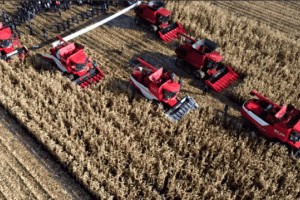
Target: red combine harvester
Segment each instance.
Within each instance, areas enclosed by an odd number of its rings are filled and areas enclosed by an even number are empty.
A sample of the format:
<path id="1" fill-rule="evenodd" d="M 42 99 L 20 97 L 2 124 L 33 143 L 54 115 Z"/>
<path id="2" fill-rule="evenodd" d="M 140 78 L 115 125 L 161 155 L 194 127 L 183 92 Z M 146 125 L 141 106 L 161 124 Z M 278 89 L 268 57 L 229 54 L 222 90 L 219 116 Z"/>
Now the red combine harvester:
<path id="1" fill-rule="evenodd" d="M 29 51 L 25 46 L 21 48 L 20 44 L 19 43 L 18 36 L 12 33 L 11 29 L 9 27 L 5 26 L 6 22 L 1 23 L 0 21 L 0 50 L 1 56 L 0 58 L 7 61 L 8 62 L 10 62 L 10 58 L 15 55 L 19 55 L 18 56 L 22 61 L 22 54 L 26 55 L 30 52 Z M 19 47 L 19 49 L 15 49 L 15 45 Z"/>
<path id="2" fill-rule="evenodd" d="M 299 150 L 295 153 L 295 157 L 297 157 L 299 152 L 300 146 L 300 121 L 299 123 L 300 115 L 300 111 L 293 107 L 295 106 L 289 104 L 282 107 L 276 104 L 270 100 L 256 92 L 252 90 L 250 95 L 254 95 L 258 97 L 258 99 L 251 98 L 244 103 L 241 110 L 241 113 L 244 118 L 248 120 L 255 125 L 262 134 L 269 138 L 277 138 L 284 142 L 288 143 L 290 145 L 294 148 Z"/>
<path id="3" fill-rule="evenodd" d="M 171 23 L 171 12 L 165 9 L 165 3 L 164 3 L 160 1 L 151 1 L 148 3 L 144 3 L 137 6 L 134 10 L 136 14 L 135 22 L 137 25 L 141 25 L 142 23 L 148 26 L 149 27 L 149 31 L 154 33 L 158 33 L 161 39 L 167 43 L 179 37 L 178 33 L 182 33 L 182 34 L 186 32 L 182 27 L 179 22 L 173 23 Z"/>
<path id="4" fill-rule="evenodd" d="M 206 39 L 197 41 L 183 34 L 179 34 L 185 37 L 188 41 L 184 43 L 178 48 L 175 51 L 177 55 L 176 65 L 179 67 L 184 67 L 190 72 L 198 79 L 203 79 L 207 85 L 211 87 L 215 91 L 220 93 L 226 88 L 233 82 L 240 78 L 229 66 L 225 66 L 222 62 L 223 58 L 221 55 L 216 52 L 217 44 L 210 40 Z"/>
<path id="5" fill-rule="evenodd" d="M 77 84 L 84 88 L 90 85 L 94 82 L 98 82 L 105 76 L 97 65 L 96 60 L 91 64 L 92 57 L 87 58 L 84 52 L 84 46 L 80 44 L 76 43 L 72 43 L 70 44 L 62 39 L 59 35 L 58 37 L 60 41 L 59 45 L 50 49 L 51 55 L 42 54 L 43 58 L 51 60 L 55 62 L 58 68 L 62 71 L 63 75 L 65 75 L 69 77 L 71 81 L 73 81 Z"/>
<path id="6" fill-rule="evenodd" d="M 180 79 L 178 84 L 175 80 L 175 74 L 171 73 L 170 71 L 164 72 L 163 68 L 157 69 L 144 61 L 138 58 L 139 64 L 133 68 L 133 71 L 130 77 L 130 82 L 148 99 L 153 100 L 157 102 L 162 102 L 170 108 L 166 113 L 169 118 L 175 121 L 180 119 L 190 110 L 194 110 L 199 107 L 192 97 L 186 96 L 179 102 L 177 99 L 177 97 L 182 87 L 182 79 Z"/>

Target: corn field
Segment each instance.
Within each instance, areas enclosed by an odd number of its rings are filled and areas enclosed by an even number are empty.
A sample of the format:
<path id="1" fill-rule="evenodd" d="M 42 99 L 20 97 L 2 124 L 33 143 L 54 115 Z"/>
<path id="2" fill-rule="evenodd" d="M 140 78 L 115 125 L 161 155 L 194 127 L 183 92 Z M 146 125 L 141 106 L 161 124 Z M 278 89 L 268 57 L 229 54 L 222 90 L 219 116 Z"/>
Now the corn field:
<path id="1" fill-rule="evenodd" d="M 15 57 L 10 64 L 0 60 L 0 101 L 5 108 L 42 143 L 93 197 L 100 199 L 282 199 L 297 199 L 299 192 L 299 162 L 291 157 L 292 151 L 277 143 L 269 142 L 257 133 L 250 134 L 247 122 L 240 115 L 241 103 L 250 97 L 250 91 L 255 90 L 279 104 L 293 104 L 300 109 L 299 94 L 296 90 L 299 77 L 299 40 L 283 32 L 277 32 L 264 23 L 257 23 L 244 16 L 238 17 L 209 2 L 185 1 L 167 1 L 166 9 L 175 12 L 174 21 L 179 21 L 191 37 L 198 39 L 208 38 L 218 44 L 218 53 L 224 53 L 224 62 L 242 77 L 242 81 L 221 94 L 211 92 L 203 94 L 203 84 L 181 69 L 175 67 L 175 50 L 179 40 L 166 44 L 144 29 L 135 25 L 133 19 L 134 15 L 133 11 L 85 34 L 73 40 L 85 45 L 85 53 L 98 63 L 105 76 L 99 83 L 94 84 L 84 92 L 73 84 L 65 77 L 49 62 L 41 58 L 40 54 L 50 54 L 48 44 L 31 52 L 27 59 L 20 61 Z M 183 78 L 183 88 L 179 96 L 191 95 L 199 105 L 198 109 L 188 114 L 178 122 L 173 122 L 168 119 L 160 108 L 155 106 L 141 95 L 128 83 L 130 75 L 130 63 L 138 57 L 157 67 L 166 67 Z M 26 35 L 28 27 L 24 25 L 21 30 L 25 33 L 20 41 L 21 45 L 31 47 L 41 43 L 47 44 L 54 41 L 57 34 L 54 30 L 48 33 L 50 40 L 42 41 L 40 32 L 36 32 L 37 36 Z M 55 21 L 51 25 L 46 17 L 37 15 L 32 24 L 34 30 L 54 26 L 61 18 L 55 18 L 56 13 L 49 13 Z M 69 18 L 86 7 L 74 7 L 74 9 L 62 13 L 62 20 Z M 65 36 L 87 25 L 88 20 L 77 25 L 69 31 L 65 31 L 60 34 Z M 216 114 L 223 112 L 226 103 L 230 107 L 227 118 Z M 15 2 L 5 4 L 7 9 L 14 9 Z M 111 7 L 110 13 L 118 12 L 120 8 Z M 252 5 L 245 2 L 240 2 L 236 4 Z M 92 20 L 100 20 L 104 17 L 100 16 Z M 245 10 L 246 6 L 236 7 Z M 259 4 L 251 6 L 258 9 Z M 260 9 L 268 9 L 262 5 Z M 279 21 L 278 27 L 284 23 Z M 221 1 L 216 4 L 226 4 Z"/>

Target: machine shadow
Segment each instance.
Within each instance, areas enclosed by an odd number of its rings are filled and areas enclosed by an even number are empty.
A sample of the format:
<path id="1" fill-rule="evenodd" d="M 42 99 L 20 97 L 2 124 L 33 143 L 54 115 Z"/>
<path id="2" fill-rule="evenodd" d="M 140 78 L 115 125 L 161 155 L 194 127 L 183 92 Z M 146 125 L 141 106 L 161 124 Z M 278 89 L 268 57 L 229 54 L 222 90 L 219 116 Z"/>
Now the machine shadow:
<path id="1" fill-rule="evenodd" d="M 133 101 L 133 100 L 138 101 L 144 100 L 152 102 L 149 100 L 142 95 L 130 82 L 129 84 L 129 80 L 127 81 L 121 80 L 123 79 L 113 77 L 106 83 L 105 87 L 117 96 L 121 93 L 125 94 L 128 98 L 128 101 L 131 105 Z"/>

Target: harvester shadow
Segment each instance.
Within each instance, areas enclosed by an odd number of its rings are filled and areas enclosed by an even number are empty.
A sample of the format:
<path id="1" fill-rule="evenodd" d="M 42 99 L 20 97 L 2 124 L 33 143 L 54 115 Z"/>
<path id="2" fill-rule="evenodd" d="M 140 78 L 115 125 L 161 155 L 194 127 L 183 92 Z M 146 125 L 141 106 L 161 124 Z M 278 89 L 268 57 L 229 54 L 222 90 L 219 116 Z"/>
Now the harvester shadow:
<path id="1" fill-rule="evenodd" d="M 260 154 L 265 154 L 272 145 L 276 143 L 280 146 L 282 146 L 286 149 L 285 154 L 286 152 L 287 156 L 293 155 L 293 149 L 289 146 L 278 139 L 276 138 L 268 138 L 263 136 L 253 124 L 249 121 L 243 118 L 242 116 L 238 117 L 228 114 L 221 110 L 216 110 L 216 114 L 211 123 L 214 124 L 219 125 L 220 128 L 225 129 L 233 134 L 237 137 L 240 136 L 245 136 L 249 138 L 249 140 L 254 140 L 258 142 L 258 144 L 263 141 L 265 146 L 262 153 Z M 251 148 L 253 147 L 248 147 Z"/>
<path id="2" fill-rule="evenodd" d="M 117 78 L 111 78 L 107 83 L 105 87 L 117 96 L 121 94 L 120 93 L 126 94 L 128 97 L 128 101 L 130 104 L 134 101 L 132 100 L 140 101 L 141 99 L 145 99 L 145 97 L 141 94 L 138 91 L 129 81 L 125 81 L 121 79 Z"/>
<path id="3" fill-rule="evenodd" d="M 234 109 L 240 111 L 242 105 L 247 99 L 244 98 L 239 96 L 235 95 L 234 91 L 236 90 L 238 85 L 242 83 L 242 80 L 239 80 L 235 82 L 223 91 L 221 94 L 214 91 L 210 88 L 209 89 L 207 93 L 207 95 L 211 95 L 213 98 L 218 100 L 223 103 L 228 105 Z M 193 87 L 197 88 L 201 90 L 203 95 L 206 95 L 205 90 L 205 86 L 207 85 L 203 82 L 205 81 L 198 80 L 196 79 L 192 76 L 191 80 L 189 81 L 189 85 Z"/>
<path id="4" fill-rule="evenodd" d="M 51 74 L 54 70 L 54 73 L 58 69 L 54 63 L 54 62 L 43 58 L 41 55 L 42 54 L 33 54 L 31 57 L 30 61 L 32 62 L 32 66 L 37 72 L 41 73 L 41 71 L 49 71 Z"/>

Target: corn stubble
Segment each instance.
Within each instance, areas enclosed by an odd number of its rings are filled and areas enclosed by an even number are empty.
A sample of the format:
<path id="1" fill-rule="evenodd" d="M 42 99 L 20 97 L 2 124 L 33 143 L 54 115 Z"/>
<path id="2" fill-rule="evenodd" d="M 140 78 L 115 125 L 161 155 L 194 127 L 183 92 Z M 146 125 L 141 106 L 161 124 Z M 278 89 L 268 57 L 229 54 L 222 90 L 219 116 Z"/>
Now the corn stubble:
<path id="1" fill-rule="evenodd" d="M 140 197 L 144 199 L 240 199 L 268 197 L 282 199 L 295 198 L 299 191 L 298 174 L 299 162 L 286 156 L 287 151 L 278 144 L 267 144 L 263 138 L 253 138 L 248 134 L 237 110 L 229 110 L 231 116 L 218 122 L 214 119 L 216 111 L 223 107 L 224 103 L 213 100 L 212 96 L 202 96 L 200 89 L 188 84 L 188 78 L 184 78 L 184 90 L 180 96 L 189 94 L 197 101 L 200 107 L 177 123 L 173 123 L 167 119 L 161 109 L 154 106 L 140 95 L 128 84 L 130 69 L 124 67 L 132 57 L 153 56 L 161 66 L 174 55 L 174 49 L 165 46 L 156 40 L 152 41 L 142 36 L 145 32 L 137 30 L 127 30 L 104 26 L 99 32 L 92 31 L 80 37 L 77 42 L 86 44 L 86 55 L 92 55 L 106 76 L 98 83 L 93 85 L 85 92 L 71 84 L 67 78 L 62 76 L 48 61 L 44 61 L 36 54 L 31 55 L 24 61 L 13 60 L 11 64 L 0 61 L 0 83 L 1 89 L 0 100 L 5 107 L 44 144 L 71 173 L 96 197 L 106 199 L 136 199 Z M 238 85 L 237 90 L 229 90 L 229 95 L 238 101 L 248 98 L 250 90 L 254 89 L 279 103 L 291 103 L 300 108 L 297 98 L 299 94 L 290 85 L 296 84 L 299 48 L 297 41 L 288 39 L 283 35 L 275 34 L 264 26 L 258 26 L 244 18 L 237 20 L 229 14 L 213 8 L 207 2 L 168 2 L 167 9 L 175 11 L 175 21 L 179 20 L 192 36 L 198 39 L 208 38 L 218 43 L 220 53 L 225 52 L 225 62 L 244 77 L 243 84 Z M 125 44 L 128 49 L 122 53 L 114 53 Z M 48 48 L 42 48 L 38 53 L 48 53 Z M 114 41 L 108 40 L 111 35 L 115 36 Z"/>

